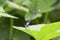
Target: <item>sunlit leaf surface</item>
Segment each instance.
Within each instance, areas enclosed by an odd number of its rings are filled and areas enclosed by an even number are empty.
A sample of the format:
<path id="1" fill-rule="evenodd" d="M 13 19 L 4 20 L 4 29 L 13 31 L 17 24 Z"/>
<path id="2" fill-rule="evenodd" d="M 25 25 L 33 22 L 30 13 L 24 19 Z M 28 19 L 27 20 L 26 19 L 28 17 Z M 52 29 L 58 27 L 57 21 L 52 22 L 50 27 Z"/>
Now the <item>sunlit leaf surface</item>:
<path id="1" fill-rule="evenodd" d="M 60 30 L 60 22 L 52 23 L 51 24 L 44 24 L 41 26 L 41 24 L 40 25 L 34 25 L 34 26 L 32 26 L 32 27 L 30 26 L 28 28 L 23 28 L 23 27 L 16 27 L 14 26 L 15 29 L 23 31 L 33 36 L 36 40 L 48 40 L 57 36 L 60 36 L 60 31 L 57 30 Z M 38 29 L 38 30 L 35 30 L 35 29 Z M 35 27 L 33 28 L 33 27 Z M 33 29 L 31 30 L 31 29 Z M 31 27 L 31 28 L 30 27 Z M 35 28 L 35 29 L 34 29 Z"/>

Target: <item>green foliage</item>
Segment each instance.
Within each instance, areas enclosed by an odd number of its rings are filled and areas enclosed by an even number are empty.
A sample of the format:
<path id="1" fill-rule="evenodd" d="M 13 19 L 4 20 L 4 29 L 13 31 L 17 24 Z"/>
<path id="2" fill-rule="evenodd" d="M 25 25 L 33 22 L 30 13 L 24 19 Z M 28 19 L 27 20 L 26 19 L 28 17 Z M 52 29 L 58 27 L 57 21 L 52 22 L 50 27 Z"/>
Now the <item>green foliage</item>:
<path id="1" fill-rule="evenodd" d="M 17 19 L 17 17 L 15 17 L 6 13 L 5 12 L 1 6 L 0 8 L 0 17 L 4 17 L 15 18 Z"/>
<path id="2" fill-rule="evenodd" d="M 5 6 L 7 7 L 5 7 L 5 11 L 9 13 L 9 12 L 13 12 L 14 14 L 17 14 L 24 17 L 27 12 L 28 14 L 29 10 L 29 9 L 24 7 L 20 5 L 18 5 L 15 3 L 8 1 L 7 2 Z M 14 12 L 12 11 L 16 11 Z"/>
<path id="3" fill-rule="evenodd" d="M 32 0 L 31 3 L 32 1 L 30 8 L 30 12 L 31 10 L 30 14 L 27 15 L 26 13 L 25 19 L 28 20 L 29 20 L 30 16 L 28 16 L 34 14 L 32 12 L 35 10 L 37 10 L 37 12 L 38 16 L 35 15 L 37 17 L 32 18 L 34 19 L 38 17 L 40 17 L 42 16 L 39 16 L 38 12 L 39 13 L 42 14 L 40 13 L 47 12 L 54 10 L 55 8 L 51 6 L 58 0 L 49 0 L 51 1 L 47 0 L 46 1 L 44 0 Z M 41 4 L 42 4 L 42 5 L 41 6 Z M 28 17 L 29 17 L 29 18 L 28 19 Z"/>
<path id="4" fill-rule="evenodd" d="M 36 39 L 34 40 L 51 40 L 49 39 L 54 40 L 59 40 L 60 32 L 60 22 L 56 22 L 57 21 L 60 21 L 60 17 L 59 12 L 60 14 L 59 10 L 60 12 L 60 5 L 59 7 L 60 3 L 60 0 L 0 0 L 0 40 L 33 40 Z M 30 25 L 31 26 L 29 26 L 25 28 L 23 27 L 26 22 L 26 21 L 30 20 L 31 16 L 32 17 L 32 21 Z M 32 36 L 34 39 L 32 39 L 31 38 L 30 36 Z M 50 22 L 54 22 L 56 23 L 50 23 Z M 45 24 L 48 23 L 50 24 Z M 20 27 L 15 27 L 18 26 Z"/>
<path id="5" fill-rule="evenodd" d="M 25 16 L 25 20 L 27 21 L 31 18 L 32 14 L 31 13 L 27 13 Z M 37 18 L 42 16 L 42 14 L 38 13 L 37 13 L 34 18 L 31 19 L 33 20 Z"/>
<path id="6" fill-rule="evenodd" d="M 60 28 L 60 22 L 56 22 L 58 23 L 45 24 L 46 25 L 42 24 L 42 27 L 40 23 L 40 25 L 36 25 L 30 26 L 27 28 L 20 27 L 16 27 L 14 26 L 15 29 L 23 31 L 29 34 L 35 38 L 37 40 L 50 40 L 50 39 L 55 37 L 60 36 L 60 30 L 59 32 Z M 35 31 L 34 29 L 35 27 Z M 39 28 L 38 29 L 38 27 L 39 27 Z M 37 30 L 36 31 L 36 29 L 37 29 Z"/>
<path id="7" fill-rule="evenodd" d="M 29 12 L 29 9 L 22 7 L 24 6 L 19 6 L 16 4 L 9 1 L 7 1 L 8 6 L 12 8 L 24 11 Z"/>
<path id="8" fill-rule="evenodd" d="M 51 6 L 58 0 L 32 0 L 32 4 L 31 7 L 32 5 L 31 10 L 34 10 L 36 7 L 39 11 L 40 9 L 40 12 L 46 12 L 51 11 L 55 8 Z"/>

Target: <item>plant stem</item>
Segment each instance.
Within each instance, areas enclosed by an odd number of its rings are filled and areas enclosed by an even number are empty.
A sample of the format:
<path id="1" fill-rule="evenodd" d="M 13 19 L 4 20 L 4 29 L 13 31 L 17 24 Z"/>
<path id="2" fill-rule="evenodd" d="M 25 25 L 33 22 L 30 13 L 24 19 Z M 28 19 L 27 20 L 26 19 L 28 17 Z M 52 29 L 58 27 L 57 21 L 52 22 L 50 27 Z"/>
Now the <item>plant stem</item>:
<path id="1" fill-rule="evenodd" d="M 13 40 L 13 19 L 11 17 L 10 22 L 10 31 L 9 36 L 9 40 Z"/>
<path id="2" fill-rule="evenodd" d="M 48 19 L 49 13 L 46 13 L 45 15 L 44 22 L 42 23 L 47 23 Z"/>

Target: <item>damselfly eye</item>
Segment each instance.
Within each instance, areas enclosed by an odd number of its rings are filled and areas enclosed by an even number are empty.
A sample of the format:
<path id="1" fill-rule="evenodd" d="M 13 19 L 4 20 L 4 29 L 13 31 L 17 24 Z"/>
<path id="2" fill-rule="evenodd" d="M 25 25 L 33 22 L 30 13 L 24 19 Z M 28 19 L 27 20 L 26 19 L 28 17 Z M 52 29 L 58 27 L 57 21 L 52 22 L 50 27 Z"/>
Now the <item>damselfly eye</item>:
<path id="1" fill-rule="evenodd" d="M 28 27 L 30 23 L 29 20 L 25 25 L 25 27 Z"/>

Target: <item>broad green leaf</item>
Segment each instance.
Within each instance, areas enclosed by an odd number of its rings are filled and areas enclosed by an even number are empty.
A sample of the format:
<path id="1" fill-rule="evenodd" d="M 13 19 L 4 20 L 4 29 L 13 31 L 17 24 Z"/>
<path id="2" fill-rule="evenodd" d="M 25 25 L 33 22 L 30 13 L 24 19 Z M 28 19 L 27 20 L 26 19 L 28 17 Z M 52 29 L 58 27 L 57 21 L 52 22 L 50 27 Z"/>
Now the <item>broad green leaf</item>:
<path id="1" fill-rule="evenodd" d="M 0 17 L 4 17 L 15 18 L 17 19 L 17 17 L 15 17 L 9 14 L 5 13 L 4 9 L 2 8 L 4 7 L 0 7 Z"/>
<path id="2" fill-rule="evenodd" d="M 56 33 L 52 33 L 48 35 L 47 35 L 45 39 L 42 40 L 45 40 L 52 39 L 60 36 L 60 32 Z"/>
<path id="3" fill-rule="evenodd" d="M 42 12 L 48 12 L 54 10 L 55 8 L 51 6 L 58 0 L 32 0 L 31 6 L 30 7 L 31 11 L 35 10 L 36 9 L 40 10 Z"/>
<path id="4" fill-rule="evenodd" d="M 32 0 L 14 0 L 12 1 L 18 5 L 22 5 L 26 7 L 30 7 L 31 1 Z"/>
<path id="5" fill-rule="evenodd" d="M 12 1 L 18 5 L 22 5 L 22 4 L 24 0 L 14 0 Z"/>
<path id="6" fill-rule="evenodd" d="M 11 8 L 20 10 L 24 11 L 28 13 L 29 11 L 29 9 L 22 6 L 20 6 L 15 3 L 8 1 L 7 2 L 8 6 Z"/>
<path id="7" fill-rule="evenodd" d="M 36 34 L 37 36 L 39 32 L 37 31 L 26 29 L 22 27 L 16 27 L 14 26 L 15 29 L 21 30 L 27 33 L 35 38 L 37 37 Z"/>
<path id="8" fill-rule="evenodd" d="M 22 4 L 23 5 L 27 7 L 30 7 L 31 1 L 32 0 L 24 0 Z"/>
<path id="9" fill-rule="evenodd" d="M 40 12 L 39 12 L 40 14 L 44 12 L 49 12 L 53 10 L 56 8 L 52 7 L 53 4 L 58 0 L 33 0 L 31 1 L 31 5 L 30 5 L 30 14 L 26 14 L 25 19 L 26 21 L 29 20 L 32 14 L 32 15 L 34 10 L 37 10 L 37 11 L 40 10 Z M 37 18 L 37 17 L 39 17 L 39 15 L 38 12 L 36 13 L 36 15 L 32 18 L 32 20 Z M 36 16 L 38 14 L 38 16 Z M 40 16 L 41 17 L 41 16 Z"/>
<path id="10" fill-rule="evenodd" d="M 26 14 L 25 15 L 25 21 L 28 21 L 32 15 L 33 14 L 28 13 Z"/>
<path id="11" fill-rule="evenodd" d="M 31 35 L 37 40 L 49 40 L 55 37 L 60 36 L 60 30 L 59 32 L 60 28 L 60 22 L 56 22 L 56 23 L 44 24 L 41 26 L 40 24 L 39 26 L 37 25 L 31 26 L 33 27 L 29 26 L 28 28 L 18 27 L 16 27 L 14 26 L 15 29 L 23 31 Z M 30 27 L 31 27 L 31 28 L 30 29 Z M 36 30 L 37 29 L 39 30 Z"/>
<path id="12" fill-rule="evenodd" d="M 35 38 L 38 38 L 39 34 L 39 29 L 46 24 L 40 24 L 38 25 L 33 25 L 26 28 L 22 27 L 19 27 L 13 26 L 15 29 L 23 31 L 27 33 Z"/>
<path id="13" fill-rule="evenodd" d="M 56 37 L 49 40 L 60 40 L 60 36 Z"/>
<path id="14" fill-rule="evenodd" d="M 3 12 L 0 12 L 0 17 L 4 17 L 13 18 L 17 19 L 17 17 L 11 15 Z"/>
<path id="15" fill-rule="evenodd" d="M 42 13 L 43 12 L 47 12 L 51 11 L 55 9 L 52 5 L 56 3 L 57 0 L 39 0 L 38 3 L 38 9 L 40 9 Z"/>
<path id="16" fill-rule="evenodd" d="M 0 7 L 0 12 L 5 12 L 3 8 L 3 6 Z"/>
<path id="17" fill-rule="evenodd" d="M 3 6 L 5 4 L 6 0 L 0 0 L 0 6 Z"/>
<path id="18" fill-rule="evenodd" d="M 14 10 L 13 8 L 8 7 L 8 5 L 6 4 L 4 5 L 5 9 L 4 7 L 5 12 L 9 13 L 10 12 Z"/>
<path id="19" fill-rule="evenodd" d="M 24 0 L 12 0 L 15 2 L 22 2 Z"/>
<path id="20" fill-rule="evenodd" d="M 40 39 L 43 40 L 47 39 L 46 40 L 52 39 L 51 38 L 55 37 L 55 33 L 56 34 L 59 29 L 60 31 L 60 22 L 55 22 L 57 23 L 48 24 L 43 27 L 40 31 L 40 37 L 41 35 Z M 56 37 L 58 35 L 59 37 L 60 35 L 57 34 Z M 43 39 L 43 38 L 44 38 L 44 39 Z"/>
<path id="21" fill-rule="evenodd" d="M 29 13 L 28 13 L 26 14 L 25 15 L 25 20 L 28 21 L 31 17 L 33 14 Z M 42 14 L 38 13 L 31 19 L 33 20 L 37 18 L 42 16 Z"/>
<path id="22" fill-rule="evenodd" d="M 27 13 L 24 11 L 13 8 L 9 7 L 6 3 L 4 10 L 8 13 L 16 15 L 16 14 L 20 16 L 25 17 L 23 16 Z"/>

